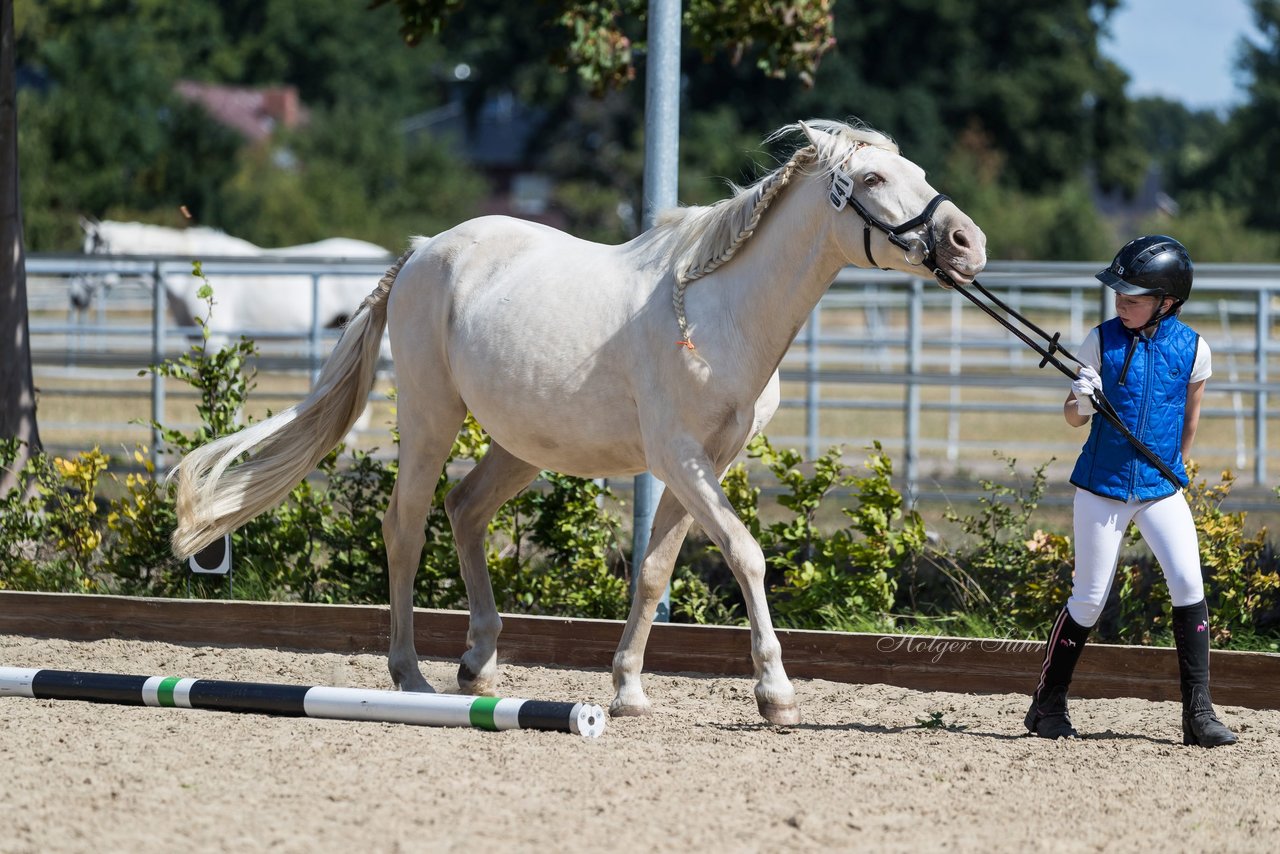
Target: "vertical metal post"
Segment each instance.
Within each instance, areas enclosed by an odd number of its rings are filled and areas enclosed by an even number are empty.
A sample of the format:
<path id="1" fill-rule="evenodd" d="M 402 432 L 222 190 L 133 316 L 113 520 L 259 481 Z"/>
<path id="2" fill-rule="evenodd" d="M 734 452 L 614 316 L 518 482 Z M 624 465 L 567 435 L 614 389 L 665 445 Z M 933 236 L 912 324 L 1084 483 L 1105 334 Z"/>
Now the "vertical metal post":
<path id="1" fill-rule="evenodd" d="M 107 280 L 104 275 L 97 298 L 94 302 L 97 315 L 98 332 L 95 336 L 96 340 L 95 352 L 101 353 L 106 351 L 107 345 L 106 338 L 100 331 L 106 328 L 107 323 L 106 312 L 106 304 L 111 288 L 106 284 Z"/>
<path id="2" fill-rule="evenodd" d="M 1271 324 L 1270 312 L 1271 292 L 1264 286 L 1258 290 L 1257 299 L 1255 346 L 1257 392 L 1255 394 L 1254 420 L 1255 424 L 1255 458 L 1254 475 L 1255 485 L 1266 486 L 1267 420 L 1268 396 L 1267 392 L 1269 351 L 1267 346 Z"/>
<path id="3" fill-rule="evenodd" d="M 645 155 L 643 190 L 643 228 L 648 229 L 654 224 L 658 212 L 677 204 L 681 15 L 681 0 L 649 0 L 648 43 L 646 66 Z M 648 548 L 654 519 L 662 485 L 651 473 L 645 472 L 634 478 L 633 552 L 632 595 Z M 655 618 L 659 623 L 670 620 L 669 586 L 658 605 Z"/>
<path id="4" fill-rule="evenodd" d="M 953 376 L 959 376 L 962 371 L 963 354 L 961 345 L 962 325 L 961 297 L 953 292 L 951 296 L 950 327 L 951 340 L 949 373 Z M 950 392 L 950 405 L 948 409 L 947 444 L 946 457 L 948 461 L 954 463 L 959 457 L 961 387 L 959 383 L 952 382 Z"/>
<path id="5" fill-rule="evenodd" d="M 309 356 L 311 379 L 311 385 L 314 386 L 319 374 L 321 361 L 320 354 L 321 341 L 319 273 L 311 273 L 311 313 L 309 343 Z"/>
<path id="6" fill-rule="evenodd" d="M 921 405 L 918 378 L 921 365 L 923 280 L 913 277 L 909 284 L 908 336 L 907 371 L 908 375 L 905 406 L 904 452 L 906 463 L 906 503 L 908 508 L 913 508 L 918 495 L 920 412 Z"/>
<path id="7" fill-rule="evenodd" d="M 75 365 L 75 356 L 80 347 L 80 340 L 81 334 L 79 329 L 69 329 L 74 325 L 81 323 L 82 313 L 76 309 L 74 303 L 68 300 L 67 323 L 69 330 L 67 334 L 67 347 L 63 365 L 69 368 Z M 69 281 L 74 286 L 74 277 Z"/>
<path id="8" fill-rule="evenodd" d="M 1074 288 L 1069 291 L 1071 340 L 1072 344 L 1077 345 L 1083 340 L 1083 308 L 1080 291 Z"/>
<path id="9" fill-rule="evenodd" d="M 1108 287 L 1104 286 L 1100 286 L 1098 295 L 1099 299 L 1099 318 L 1098 323 L 1100 324 L 1116 316 L 1114 306 L 1115 292 Z"/>
<path id="10" fill-rule="evenodd" d="M 164 274 L 161 262 L 155 261 L 153 269 L 153 299 L 151 365 L 158 365 L 163 361 L 165 354 L 165 324 L 167 308 L 167 294 L 164 284 Z M 161 457 L 159 449 L 161 435 L 158 425 L 164 421 L 165 399 L 165 378 L 158 372 L 153 370 L 151 378 L 151 425 L 150 459 L 157 473 L 161 470 Z"/>
<path id="11" fill-rule="evenodd" d="M 1005 336 L 1006 346 L 1011 356 L 1010 365 L 1019 368 L 1023 365 L 1030 349 L 1020 344 L 1013 336 Z M 1016 285 L 1010 285 L 1005 295 L 1005 301 L 1013 308 L 1015 312 L 1022 313 L 1022 289 Z"/>
<path id="12" fill-rule="evenodd" d="M 1228 380 L 1233 386 L 1239 382 L 1239 376 L 1235 352 L 1236 344 L 1231 327 L 1229 303 L 1224 299 L 1218 299 L 1217 304 L 1221 334 L 1221 340 L 1225 342 Z M 1243 408 L 1243 394 L 1237 389 L 1231 393 L 1232 412 L 1234 419 L 1236 446 L 1235 468 L 1241 471 L 1247 466 L 1246 418 Z"/>
<path id="13" fill-rule="evenodd" d="M 821 301 L 813 310 L 808 320 L 805 339 L 806 355 L 806 451 L 808 460 L 815 460 L 820 452 L 820 386 L 818 378 L 820 369 L 820 358 L 819 345 Z"/>

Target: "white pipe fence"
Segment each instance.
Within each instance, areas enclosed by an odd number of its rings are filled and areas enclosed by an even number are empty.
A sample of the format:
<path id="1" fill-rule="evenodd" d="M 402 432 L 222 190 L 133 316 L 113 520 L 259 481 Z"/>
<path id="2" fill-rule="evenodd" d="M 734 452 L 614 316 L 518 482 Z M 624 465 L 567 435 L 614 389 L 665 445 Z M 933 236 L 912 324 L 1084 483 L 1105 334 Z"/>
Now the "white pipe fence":
<path id="1" fill-rule="evenodd" d="M 931 480 L 969 476 L 990 464 L 993 447 L 1036 464 L 1053 457 L 1068 466 L 1084 437 L 1061 424 L 1060 410 L 1068 383 L 1055 369 L 1038 370 L 1038 355 L 957 295 L 925 281 L 896 273 L 844 269 L 782 362 L 783 407 L 769 432 L 774 444 L 802 447 L 810 460 L 836 443 L 856 451 L 878 440 L 903 467 L 904 492 L 914 500 Z M 31 341 L 37 381 L 52 375 L 77 384 L 43 390 L 41 395 L 92 398 L 141 394 L 102 389 L 95 379 L 105 375 L 135 376 L 138 369 L 182 353 L 197 329 L 178 327 L 168 315 L 162 277 L 192 272 L 190 259 L 36 254 L 28 257 Z M 1280 350 L 1273 318 L 1280 293 L 1280 265 L 1198 265 L 1194 292 L 1182 318 L 1205 335 L 1214 352 L 1215 374 L 1207 389 L 1195 457 L 1205 465 L 1239 469 L 1241 484 L 1266 489 L 1275 463 L 1268 439 L 1272 395 L 1279 391 L 1268 365 Z M 992 263 L 981 278 L 988 289 L 1074 350 L 1111 303 L 1092 275 L 1103 263 Z M 235 258 L 204 260 L 202 269 L 216 288 L 219 275 L 309 276 L 314 306 L 321 275 L 368 275 L 371 288 L 386 267 L 382 261 Z M 313 311 L 310 331 L 302 335 L 255 332 L 264 349 L 263 367 L 314 374 L 339 333 L 321 328 L 319 315 Z M 120 283 L 89 311 L 69 313 L 69 284 L 75 276 L 118 276 Z M 150 376 L 151 420 L 163 421 L 166 399 L 165 378 Z M 146 312 L 149 326 L 137 321 Z"/>

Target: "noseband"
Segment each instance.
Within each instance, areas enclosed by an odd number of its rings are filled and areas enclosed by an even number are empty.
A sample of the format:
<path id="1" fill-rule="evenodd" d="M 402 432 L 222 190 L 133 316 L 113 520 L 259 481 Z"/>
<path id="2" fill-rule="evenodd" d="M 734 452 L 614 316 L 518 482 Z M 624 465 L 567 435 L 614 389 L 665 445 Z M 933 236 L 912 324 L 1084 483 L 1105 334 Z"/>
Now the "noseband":
<path id="1" fill-rule="evenodd" d="M 853 194 L 854 180 L 849 174 L 838 168 L 832 172 L 829 200 L 835 210 L 851 209 L 864 221 L 864 251 L 870 263 L 885 270 L 874 258 L 871 247 L 871 235 L 873 227 L 884 233 L 889 242 L 903 250 L 910 265 L 926 265 L 931 271 L 936 270 L 934 238 L 931 227 L 925 227 L 922 238 L 905 239 L 901 235 L 924 226 L 931 226 L 933 214 L 941 203 L 950 199 L 947 195 L 938 194 L 930 200 L 920 214 L 897 226 L 892 226 L 871 214 Z"/>

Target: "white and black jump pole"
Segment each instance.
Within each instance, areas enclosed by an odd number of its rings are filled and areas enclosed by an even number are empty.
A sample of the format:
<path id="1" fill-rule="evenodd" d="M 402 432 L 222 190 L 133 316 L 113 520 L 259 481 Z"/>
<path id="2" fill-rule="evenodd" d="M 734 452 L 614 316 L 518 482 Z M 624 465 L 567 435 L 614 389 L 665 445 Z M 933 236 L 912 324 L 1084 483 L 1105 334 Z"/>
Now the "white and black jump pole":
<path id="1" fill-rule="evenodd" d="M 431 726 L 469 727 L 490 730 L 529 729 L 566 732 L 592 738 L 600 737 L 606 724 L 602 707 L 592 704 L 389 691 L 366 689 L 270 684 L 171 677 L 128 675 L 0 666 L 0 696 L 79 701 L 360 721 L 372 721 Z"/>

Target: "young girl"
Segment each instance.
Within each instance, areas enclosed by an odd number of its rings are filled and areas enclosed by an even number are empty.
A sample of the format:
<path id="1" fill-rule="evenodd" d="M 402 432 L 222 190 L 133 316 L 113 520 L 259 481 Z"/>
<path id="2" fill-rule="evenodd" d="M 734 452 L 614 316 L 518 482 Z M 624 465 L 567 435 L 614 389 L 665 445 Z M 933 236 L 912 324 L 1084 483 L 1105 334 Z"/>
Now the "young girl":
<path id="1" fill-rule="evenodd" d="M 1107 598 L 1126 530 L 1132 520 L 1162 568 L 1172 602 L 1172 620 L 1181 678 L 1183 744 L 1209 747 L 1235 743 L 1237 737 L 1215 716 L 1209 692 L 1209 615 L 1204 595 L 1196 529 L 1182 490 L 1188 483 L 1183 461 L 1190 451 L 1196 433 L 1204 385 L 1212 370 L 1208 345 L 1176 316 L 1192 290 L 1193 266 L 1186 248 L 1173 238 L 1157 234 L 1130 241 L 1096 278 L 1115 291 L 1116 317 L 1092 329 L 1077 355 L 1083 365 L 1064 404 L 1063 416 L 1074 428 L 1090 423 L 1090 431 L 1070 480 L 1077 487 L 1074 505 L 1075 565 L 1071 595 L 1050 632 L 1040 678 L 1024 723 L 1032 734 L 1047 738 L 1076 737 L 1067 709 L 1067 692 L 1075 664 Z M 1174 484 L 1104 418 L 1094 418 L 1093 390 L 1100 388 L 1129 430 L 1170 468 L 1180 483 Z"/>

